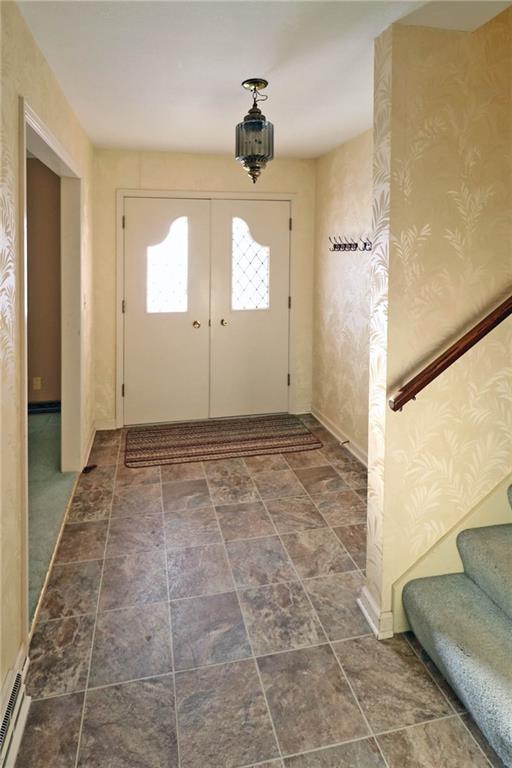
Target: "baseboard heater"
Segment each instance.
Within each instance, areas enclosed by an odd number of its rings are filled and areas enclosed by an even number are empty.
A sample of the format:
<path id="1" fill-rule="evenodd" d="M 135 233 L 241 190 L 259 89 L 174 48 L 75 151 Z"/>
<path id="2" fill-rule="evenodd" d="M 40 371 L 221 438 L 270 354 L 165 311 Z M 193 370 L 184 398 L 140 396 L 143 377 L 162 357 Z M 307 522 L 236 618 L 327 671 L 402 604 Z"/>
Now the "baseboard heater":
<path id="1" fill-rule="evenodd" d="M 27 696 L 24 681 L 26 671 L 28 664 L 28 659 L 22 671 L 10 674 L 4 687 L 5 695 L 2 699 L 2 707 L 0 731 L 0 768 L 13 768 L 25 726 L 31 699 Z"/>

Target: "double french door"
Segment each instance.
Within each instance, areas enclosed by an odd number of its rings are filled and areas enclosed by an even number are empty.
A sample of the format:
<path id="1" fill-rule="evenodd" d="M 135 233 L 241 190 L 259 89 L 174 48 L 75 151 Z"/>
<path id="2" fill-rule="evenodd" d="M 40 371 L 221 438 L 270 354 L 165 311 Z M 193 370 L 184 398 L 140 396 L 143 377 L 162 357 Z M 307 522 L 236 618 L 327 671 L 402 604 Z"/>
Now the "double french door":
<path id="1" fill-rule="evenodd" d="M 124 260 L 124 424 L 139 424 L 288 411 L 289 280 L 289 227 L 290 205 L 287 201 L 225 200 L 130 197 L 125 199 Z"/>

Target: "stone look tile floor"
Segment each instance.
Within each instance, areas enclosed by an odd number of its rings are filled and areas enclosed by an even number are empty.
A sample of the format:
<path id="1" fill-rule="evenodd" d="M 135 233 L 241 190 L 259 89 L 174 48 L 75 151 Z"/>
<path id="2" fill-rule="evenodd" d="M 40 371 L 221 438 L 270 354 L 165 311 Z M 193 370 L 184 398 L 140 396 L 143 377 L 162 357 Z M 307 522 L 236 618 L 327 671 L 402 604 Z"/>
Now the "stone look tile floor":
<path id="1" fill-rule="evenodd" d="M 98 433 L 89 459 L 98 469 L 80 478 L 33 637 L 27 685 L 33 701 L 16 768 L 302 768 L 463 768 L 501 765 L 467 713 L 411 635 L 380 642 L 374 639 L 355 601 L 365 578 L 366 473 L 361 464 L 309 415 L 303 420 L 325 443 L 320 451 L 131 470 L 123 466 L 124 430 Z"/>

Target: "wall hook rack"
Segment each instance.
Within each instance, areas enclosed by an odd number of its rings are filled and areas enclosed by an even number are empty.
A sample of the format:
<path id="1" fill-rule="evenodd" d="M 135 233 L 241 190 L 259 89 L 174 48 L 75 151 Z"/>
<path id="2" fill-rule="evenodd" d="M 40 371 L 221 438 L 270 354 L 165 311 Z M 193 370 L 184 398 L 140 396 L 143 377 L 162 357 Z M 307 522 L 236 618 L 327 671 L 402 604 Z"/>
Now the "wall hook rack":
<path id="1" fill-rule="evenodd" d="M 348 238 L 345 236 L 329 236 L 330 247 L 329 248 L 330 252 L 339 251 L 372 251 L 372 242 L 368 237 Z"/>

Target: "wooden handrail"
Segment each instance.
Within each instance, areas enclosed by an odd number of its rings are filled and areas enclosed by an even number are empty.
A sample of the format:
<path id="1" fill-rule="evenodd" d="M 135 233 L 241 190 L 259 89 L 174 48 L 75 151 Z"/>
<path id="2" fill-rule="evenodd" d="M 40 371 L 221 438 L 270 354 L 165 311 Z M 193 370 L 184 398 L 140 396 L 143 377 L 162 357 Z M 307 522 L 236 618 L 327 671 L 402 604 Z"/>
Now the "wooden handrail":
<path id="1" fill-rule="evenodd" d="M 406 403 L 415 398 L 417 394 L 436 378 L 512 313 L 512 294 L 482 320 L 466 333 L 419 373 L 403 385 L 389 401 L 389 407 L 394 411 L 400 411 Z"/>

